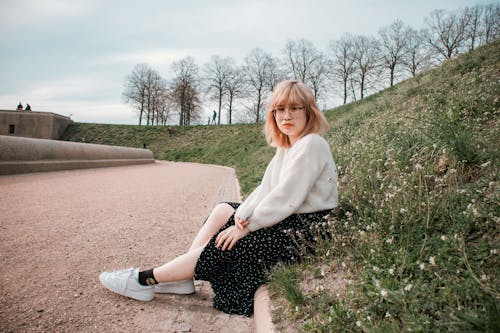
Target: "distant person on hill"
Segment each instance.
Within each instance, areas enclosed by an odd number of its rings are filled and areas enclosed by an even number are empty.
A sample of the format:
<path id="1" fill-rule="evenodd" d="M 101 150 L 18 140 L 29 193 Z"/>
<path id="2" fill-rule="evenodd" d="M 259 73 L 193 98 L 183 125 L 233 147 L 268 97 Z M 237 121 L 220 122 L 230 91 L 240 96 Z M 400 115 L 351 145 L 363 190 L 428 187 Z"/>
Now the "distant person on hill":
<path id="1" fill-rule="evenodd" d="M 29 104 L 27 102 L 25 109 L 25 111 L 31 111 L 31 108 Z"/>
<path id="2" fill-rule="evenodd" d="M 212 120 L 212 124 L 214 125 L 216 124 L 216 120 L 217 114 L 215 110 L 213 112 Z"/>
<path id="3" fill-rule="evenodd" d="M 24 110 L 23 109 L 23 106 L 21 102 L 20 101 L 17 107 L 17 110 L 20 111 Z"/>
<path id="4" fill-rule="evenodd" d="M 324 232 L 324 218 L 338 203 L 336 170 L 329 145 L 321 135 L 328 129 L 328 123 L 316 104 L 312 91 L 301 82 L 288 80 L 278 84 L 268 100 L 265 128 L 266 139 L 271 146 L 276 147 L 276 154 L 268 165 L 261 183 L 243 203 L 224 202 L 216 205 L 200 229 L 189 250 L 182 255 L 156 268 L 144 270 L 133 268 L 111 272 L 103 272 L 100 276 L 101 283 L 111 291 L 141 301 L 151 301 L 157 293 L 191 294 L 195 291 L 193 279 L 209 281 L 215 294 L 213 302 L 215 308 L 230 314 L 252 316 L 254 293 L 266 280 L 269 269 L 278 264 L 290 264 L 301 260 L 304 249 L 313 250 L 319 232 Z"/>

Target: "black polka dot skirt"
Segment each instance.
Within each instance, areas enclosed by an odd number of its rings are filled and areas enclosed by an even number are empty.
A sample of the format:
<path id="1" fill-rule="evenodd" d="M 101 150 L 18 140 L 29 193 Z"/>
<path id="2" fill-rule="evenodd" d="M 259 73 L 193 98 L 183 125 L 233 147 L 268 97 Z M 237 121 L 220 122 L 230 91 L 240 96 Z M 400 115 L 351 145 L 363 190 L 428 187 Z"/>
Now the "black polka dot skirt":
<path id="1" fill-rule="evenodd" d="M 222 251 L 216 247 L 215 242 L 218 233 L 235 224 L 233 214 L 228 221 L 209 242 L 201 254 L 195 268 L 195 279 L 210 282 L 215 295 L 213 301 L 214 308 L 229 314 L 238 314 L 248 316 L 253 315 L 253 300 L 254 294 L 258 287 L 265 283 L 270 269 L 277 264 L 290 264 L 299 261 L 304 253 L 314 249 L 314 244 L 317 238 L 317 231 L 325 222 L 324 218 L 330 210 L 318 212 L 302 214 L 294 214 L 279 223 L 267 228 L 263 228 L 250 233 L 236 243 L 232 250 Z M 239 203 L 229 203 L 235 210 L 239 207 Z"/>

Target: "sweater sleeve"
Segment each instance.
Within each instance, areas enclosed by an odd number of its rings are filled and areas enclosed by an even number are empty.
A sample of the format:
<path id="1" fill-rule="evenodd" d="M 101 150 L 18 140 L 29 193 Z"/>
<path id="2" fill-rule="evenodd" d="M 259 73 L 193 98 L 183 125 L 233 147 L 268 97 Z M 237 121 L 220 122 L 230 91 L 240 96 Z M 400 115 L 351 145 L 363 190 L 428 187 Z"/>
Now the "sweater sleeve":
<path id="1" fill-rule="evenodd" d="M 297 211 L 305 200 L 309 192 L 320 175 L 326 163 L 324 156 L 324 150 L 320 142 L 316 140 L 307 140 L 290 151 L 290 156 L 281 173 L 280 181 L 258 204 L 249 218 L 250 222 L 249 229 L 253 231 L 266 227 L 269 227 L 281 221 Z"/>
<path id="2" fill-rule="evenodd" d="M 256 188 L 252 192 L 242 203 L 235 212 L 235 216 L 240 218 L 244 221 L 246 221 L 252 213 L 265 193 L 269 192 L 270 184 L 270 180 L 272 169 L 276 159 L 276 154 L 268 165 L 264 174 L 261 184 Z"/>

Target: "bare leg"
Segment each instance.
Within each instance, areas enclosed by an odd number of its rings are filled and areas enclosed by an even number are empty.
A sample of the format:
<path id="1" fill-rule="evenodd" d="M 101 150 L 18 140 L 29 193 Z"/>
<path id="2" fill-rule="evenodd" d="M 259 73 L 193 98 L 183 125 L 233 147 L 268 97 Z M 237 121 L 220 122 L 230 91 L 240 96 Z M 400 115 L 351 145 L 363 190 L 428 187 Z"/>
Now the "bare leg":
<path id="1" fill-rule="evenodd" d="M 160 283 L 166 282 L 170 282 L 193 279 L 194 275 L 194 270 L 199 257 L 204 247 L 199 247 L 199 248 L 190 250 L 186 253 L 173 259 L 160 267 L 154 268 L 153 273 L 156 280 Z"/>
<path id="2" fill-rule="evenodd" d="M 228 220 L 234 212 L 234 208 L 229 205 L 225 203 L 220 204 L 216 205 L 203 225 L 194 240 L 190 248 L 190 250 L 205 246 L 210 239 L 212 238 L 221 227 L 226 224 Z"/>
<path id="3" fill-rule="evenodd" d="M 160 283 L 193 279 L 194 275 L 194 270 L 199 257 L 207 243 L 211 238 L 228 220 L 235 210 L 228 204 L 223 203 L 217 205 L 212 211 L 207 220 L 201 228 L 187 253 L 177 257 L 161 266 L 153 269 L 154 278 Z"/>

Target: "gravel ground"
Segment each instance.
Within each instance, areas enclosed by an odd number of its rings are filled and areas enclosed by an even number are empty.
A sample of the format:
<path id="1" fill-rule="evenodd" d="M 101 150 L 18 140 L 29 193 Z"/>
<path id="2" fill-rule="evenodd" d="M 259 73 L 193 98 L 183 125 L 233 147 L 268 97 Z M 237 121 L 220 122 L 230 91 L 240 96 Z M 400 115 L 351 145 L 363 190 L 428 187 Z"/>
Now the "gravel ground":
<path id="1" fill-rule="evenodd" d="M 206 216 L 218 200 L 239 200 L 234 170 L 223 167 L 186 163 L 157 162 L 147 165 L 0 176 L 0 304 L 0 332 L 11 332 L 242 332 L 252 332 L 252 320 L 246 317 L 224 314 L 212 308 L 212 292 L 207 282 L 196 282 L 196 294 L 185 296 L 159 294 L 152 302 L 138 302 L 109 292 L 100 285 L 98 276 L 101 271 L 132 267 L 149 268 L 160 264 L 186 251 Z"/>

